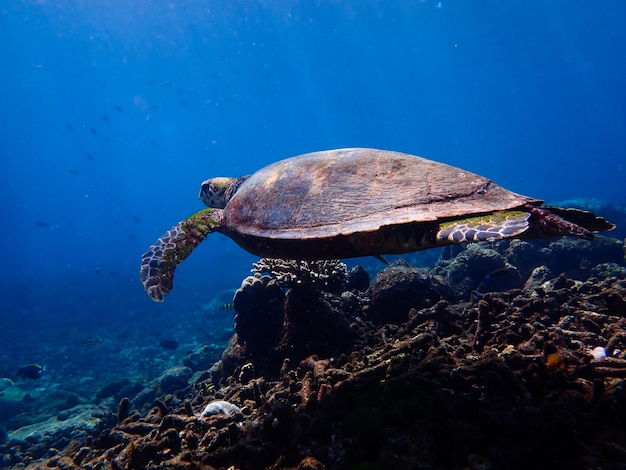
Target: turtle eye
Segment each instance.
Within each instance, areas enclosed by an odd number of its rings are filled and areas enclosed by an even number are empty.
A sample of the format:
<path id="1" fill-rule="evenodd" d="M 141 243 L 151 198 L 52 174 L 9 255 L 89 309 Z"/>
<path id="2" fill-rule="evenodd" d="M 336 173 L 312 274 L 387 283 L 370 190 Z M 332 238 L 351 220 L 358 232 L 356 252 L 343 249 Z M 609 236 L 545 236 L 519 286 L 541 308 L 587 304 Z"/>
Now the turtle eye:
<path id="1" fill-rule="evenodd" d="M 204 182 L 201 186 L 201 187 L 198 198 L 199 197 L 207 206 L 209 202 L 213 197 L 213 191 L 211 190 L 211 186 L 209 182 Z"/>

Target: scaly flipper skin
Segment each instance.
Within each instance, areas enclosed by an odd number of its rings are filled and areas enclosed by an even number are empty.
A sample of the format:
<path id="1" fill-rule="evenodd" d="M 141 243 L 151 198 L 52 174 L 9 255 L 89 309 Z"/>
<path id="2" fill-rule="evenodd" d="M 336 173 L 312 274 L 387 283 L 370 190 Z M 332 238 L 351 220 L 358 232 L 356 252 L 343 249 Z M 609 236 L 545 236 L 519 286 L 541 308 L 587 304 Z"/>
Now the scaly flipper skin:
<path id="1" fill-rule="evenodd" d="M 530 214 L 526 212 L 516 211 L 497 213 L 481 216 L 476 216 L 440 224 L 440 227 L 436 237 L 438 244 L 443 244 L 486 241 L 490 241 L 514 237 L 519 235 L 526 231 L 529 227 L 529 222 Z"/>
<path id="2" fill-rule="evenodd" d="M 173 227 L 161 237 L 143 254 L 140 272 L 140 279 L 149 297 L 160 303 L 173 287 L 173 278 L 176 267 L 205 239 L 207 235 L 219 229 L 222 216 L 222 210 L 208 208 L 200 211 L 180 222 Z"/>

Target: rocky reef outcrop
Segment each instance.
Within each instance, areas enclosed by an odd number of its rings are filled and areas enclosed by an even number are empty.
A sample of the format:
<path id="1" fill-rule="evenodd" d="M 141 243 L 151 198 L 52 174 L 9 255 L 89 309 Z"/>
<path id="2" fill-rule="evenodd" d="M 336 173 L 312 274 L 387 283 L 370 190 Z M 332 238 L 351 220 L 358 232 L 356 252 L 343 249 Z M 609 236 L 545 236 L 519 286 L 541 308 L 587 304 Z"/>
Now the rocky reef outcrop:
<path id="1" fill-rule="evenodd" d="M 362 280 L 353 284 L 346 268 L 341 283 L 315 284 L 297 276 L 285 282 L 266 270 L 245 281 L 235 299 L 235 333 L 221 359 L 208 370 L 185 370 L 184 378 L 175 373 L 166 391 L 162 385 L 142 407 L 135 396 L 120 400 L 114 422 L 87 437 L 75 438 L 44 458 L 9 440 L 2 448 L 4 464 L 20 468 L 105 468 L 156 469 L 235 468 L 239 469 L 432 468 L 618 468 L 626 466 L 626 286 L 623 242 L 601 238 L 595 241 L 509 242 L 475 245 L 445 251 L 436 267 L 427 271 L 400 263 L 382 270 L 365 291 Z"/>

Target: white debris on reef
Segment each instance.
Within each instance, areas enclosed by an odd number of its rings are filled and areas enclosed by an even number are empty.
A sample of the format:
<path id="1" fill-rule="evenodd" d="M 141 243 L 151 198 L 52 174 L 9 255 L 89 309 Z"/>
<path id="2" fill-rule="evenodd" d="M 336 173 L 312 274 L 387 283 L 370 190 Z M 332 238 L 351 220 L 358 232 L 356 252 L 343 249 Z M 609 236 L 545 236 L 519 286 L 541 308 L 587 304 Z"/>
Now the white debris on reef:
<path id="1" fill-rule="evenodd" d="M 227 401 L 221 400 L 216 400 L 207 404 L 200 417 L 205 417 L 219 414 L 223 414 L 229 416 L 237 413 L 241 413 L 241 409 L 237 406 Z"/>
<path id="2" fill-rule="evenodd" d="M 590 353 L 593 357 L 593 362 L 600 362 L 604 360 L 607 356 L 607 354 L 605 348 L 600 346 L 597 346 L 590 351 Z"/>

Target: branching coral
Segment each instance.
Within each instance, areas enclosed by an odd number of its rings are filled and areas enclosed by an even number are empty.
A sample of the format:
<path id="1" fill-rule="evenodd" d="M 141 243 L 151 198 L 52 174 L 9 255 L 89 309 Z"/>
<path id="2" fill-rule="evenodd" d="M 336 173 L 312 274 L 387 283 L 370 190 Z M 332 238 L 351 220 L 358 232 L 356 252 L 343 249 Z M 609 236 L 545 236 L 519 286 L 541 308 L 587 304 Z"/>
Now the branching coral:
<path id="1" fill-rule="evenodd" d="M 346 265 L 338 260 L 303 261 L 263 258 L 253 264 L 253 269 L 251 270 L 255 277 L 260 277 L 264 275 L 268 275 L 276 280 L 282 288 L 290 288 L 300 284 L 310 284 L 317 288 L 330 292 L 340 292 L 344 288 L 348 271 Z"/>

